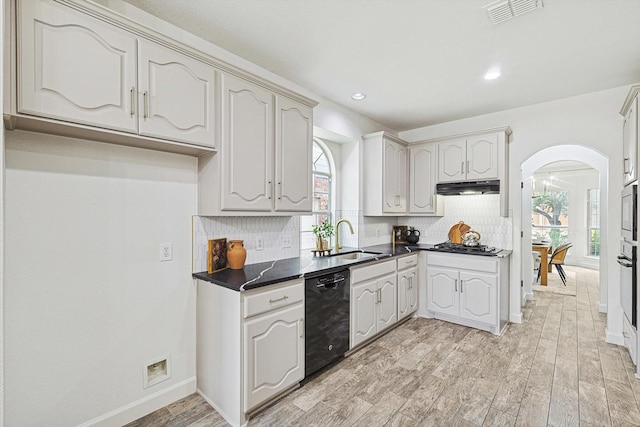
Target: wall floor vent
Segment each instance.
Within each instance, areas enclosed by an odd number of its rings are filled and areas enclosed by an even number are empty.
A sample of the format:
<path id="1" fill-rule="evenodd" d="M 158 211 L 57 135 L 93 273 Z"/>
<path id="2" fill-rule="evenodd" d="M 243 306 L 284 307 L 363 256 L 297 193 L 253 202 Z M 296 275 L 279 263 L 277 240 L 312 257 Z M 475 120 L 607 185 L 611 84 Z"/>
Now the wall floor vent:
<path id="1" fill-rule="evenodd" d="M 482 7 L 485 11 L 488 19 L 491 25 L 496 25 L 520 15 L 543 7 L 543 3 L 542 0 L 498 0 L 486 5 Z"/>

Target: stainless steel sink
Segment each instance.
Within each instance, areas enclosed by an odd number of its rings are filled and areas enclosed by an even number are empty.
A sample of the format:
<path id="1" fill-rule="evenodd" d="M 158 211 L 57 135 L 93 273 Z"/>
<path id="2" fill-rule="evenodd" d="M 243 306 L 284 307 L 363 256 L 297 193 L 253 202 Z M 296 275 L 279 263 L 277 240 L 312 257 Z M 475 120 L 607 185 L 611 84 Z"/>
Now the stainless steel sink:
<path id="1" fill-rule="evenodd" d="M 335 255 L 331 257 L 336 258 L 351 260 L 360 260 L 378 257 L 385 257 L 390 255 L 384 254 L 378 252 L 356 251 L 357 252 L 352 252 Z"/>

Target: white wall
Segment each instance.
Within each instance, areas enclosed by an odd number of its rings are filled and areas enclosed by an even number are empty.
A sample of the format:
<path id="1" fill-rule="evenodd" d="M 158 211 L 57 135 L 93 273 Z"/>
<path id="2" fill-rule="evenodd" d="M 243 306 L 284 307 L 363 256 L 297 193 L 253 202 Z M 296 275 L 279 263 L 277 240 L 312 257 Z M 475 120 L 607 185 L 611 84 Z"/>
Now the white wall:
<path id="1" fill-rule="evenodd" d="M 612 89 L 525 107 L 470 118 L 403 132 L 398 136 L 408 141 L 417 141 L 508 125 L 513 129 L 509 150 L 510 206 L 514 230 L 513 235 L 513 251 L 511 270 L 512 295 L 510 307 L 512 321 L 518 321 L 521 317 L 519 298 L 520 291 L 519 287 L 522 258 L 519 239 L 521 227 L 520 189 L 520 172 L 522 163 L 534 154 L 546 147 L 568 144 L 582 145 L 594 149 L 608 158 L 610 191 L 607 199 L 602 201 L 615 209 L 619 204 L 619 191 L 622 187 L 621 171 L 622 145 L 622 118 L 618 113 L 628 91 L 628 86 Z M 608 273 L 600 279 L 612 284 L 619 284 L 615 258 L 609 254 L 616 254 L 619 235 L 615 232 L 620 228 L 619 215 L 612 214 L 608 217 L 607 226 L 611 230 L 606 241 L 602 242 L 603 250 L 602 256 L 607 258 Z M 609 307 L 609 315 L 621 319 L 621 310 L 617 307 Z M 622 332 L 615 323 L 614 329 L 617 334 Z M 619 298 L 610 298 L 611 301 L 619 301 Z M 560 159 L 552 159 L 548 162 Z"/>
<path id="2" fill-rule="evenodd" d="M 121 424 L 195 391 L 195 289 L 191 276 L 191 218 L 197 207 L 197 160 L 191 157 L 19 131 L 6 132 L 5 255 L 4 319 L 5 323 L 5 421 L 10 426 L 78 425 L 109 414 L 111 426 Z M 167 355 L 171 361 L 172 378 L 143 390 L 143 365 Z M 159 262 L 159 244 L 173 242 L 173 261 Z"/>

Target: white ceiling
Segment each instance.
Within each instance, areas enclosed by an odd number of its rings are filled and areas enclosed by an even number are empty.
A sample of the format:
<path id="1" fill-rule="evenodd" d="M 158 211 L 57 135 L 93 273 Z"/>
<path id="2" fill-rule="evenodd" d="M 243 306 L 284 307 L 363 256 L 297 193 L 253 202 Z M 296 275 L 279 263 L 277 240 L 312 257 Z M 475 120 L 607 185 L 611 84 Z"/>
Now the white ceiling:
<path id="1" fill-rule="evenodd" d="M 125 0 L 140 8 L 321 95 L 399 131 L 640 82 L 640 0 L 544 0 L 544 7 L 495 26 L 490 25 L 482 8 L 489 0 Z M 483 76 L 489 67 L 500 66 L 504 75 L 495 81 L 484 81 Z M 363 91 L 369 96 L 363 101 L 352 101 L 350 94 Z"/>

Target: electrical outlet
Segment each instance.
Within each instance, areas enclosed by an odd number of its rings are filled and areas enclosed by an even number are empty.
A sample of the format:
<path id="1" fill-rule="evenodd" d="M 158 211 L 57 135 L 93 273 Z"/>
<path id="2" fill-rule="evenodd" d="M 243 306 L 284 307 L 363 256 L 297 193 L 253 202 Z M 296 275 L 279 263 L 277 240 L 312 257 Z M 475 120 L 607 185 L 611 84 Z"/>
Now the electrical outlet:
<path id="1" fill-rule="evenodd" d="M 264 248 L 264 242 L 262 237 L 257 237 L 256 240 L 256 251 L 262 251 Z"/>
<path id="2" fill-rule="evenodd" d="M 282 236 L 282 248 L 291 248 L 292 244 L 291 234 L 286 234 Z"/>
<path id="3" fill-rule="evenodd" d="M 160 253 L 159 255 L 160 261 L 171 261 L 172 259 L 172 243 L 161 243 L 160 246 Z"/>

